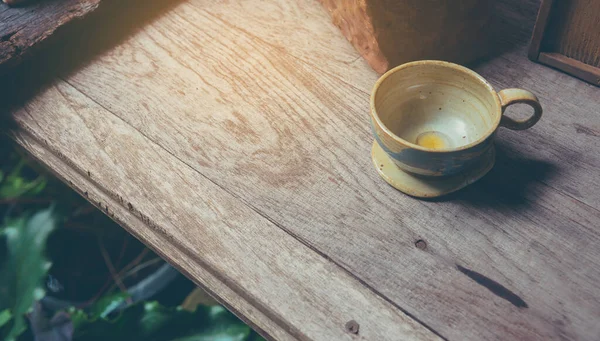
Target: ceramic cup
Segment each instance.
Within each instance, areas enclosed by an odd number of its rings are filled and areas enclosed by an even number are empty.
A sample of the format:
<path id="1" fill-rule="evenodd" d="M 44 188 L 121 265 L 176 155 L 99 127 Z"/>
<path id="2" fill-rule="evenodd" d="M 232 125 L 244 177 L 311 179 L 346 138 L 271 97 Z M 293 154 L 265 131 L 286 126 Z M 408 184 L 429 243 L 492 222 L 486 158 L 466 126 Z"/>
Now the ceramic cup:
<path id="1" fill-rule="evenodd" d="M 406 172 L 423 176 L 450 176 L 467 171 L 483 160 L 490 160 L 485 162 L 493 164 L 495 157 L 484 157 L 494 153 L 493 139 L 499 125 L 514 130 L 521 130 L 529 128 L 538 122 L 542 114 L 542 108 L 536 96 L 527 90 L 517 89 L 506 89 L 497 93 L 485 79 L 470 69 L 449 62 L 424 60 L 403 64 L 385 73 L 376 83 L 372 92 L 370 106 L 372 126 L 376 141 L 398 168 Z M 502 115 L 508 106 L 516 103 L 524 103 L 533 107 L 533 115 L 525 120 L 516 120 Z M 481 168 L 489 172 L 491 165 Z"/>

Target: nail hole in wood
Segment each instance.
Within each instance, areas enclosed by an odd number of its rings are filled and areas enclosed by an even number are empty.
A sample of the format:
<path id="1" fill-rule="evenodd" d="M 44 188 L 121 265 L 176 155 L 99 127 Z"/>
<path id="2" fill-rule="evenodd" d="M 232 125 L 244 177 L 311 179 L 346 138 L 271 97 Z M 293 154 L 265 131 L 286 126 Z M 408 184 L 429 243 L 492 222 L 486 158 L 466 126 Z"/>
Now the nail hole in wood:
<path id="1" fill-rule="evenodd" d="M 359 330 L 359 324 L 354 320 L 350 320 L 352 321 L 348 321 L 345 326 L 347 332 L 354 334 L 358 334 Z"/>
<path id="2" fill-rule="evenodd" d="M 416 241 L 415 244 L 416 247 L 421 250 L 426 250 L 427 246 L 427 244 L 424 240 L 420 239 Z"/>

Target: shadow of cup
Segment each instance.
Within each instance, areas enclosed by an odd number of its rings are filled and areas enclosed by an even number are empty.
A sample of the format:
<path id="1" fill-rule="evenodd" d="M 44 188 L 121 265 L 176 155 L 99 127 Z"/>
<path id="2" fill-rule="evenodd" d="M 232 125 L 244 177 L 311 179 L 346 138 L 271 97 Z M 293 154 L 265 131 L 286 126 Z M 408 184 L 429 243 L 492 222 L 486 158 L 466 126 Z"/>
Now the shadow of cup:
<path id="1" fill-rule="evenodd" d="M 474 207 L 485 208 L 492 208 L 496 210 L 515 210 L 526 209 L 534 198 L 528 194 L 536 187 L 544 186 L 543 181 L 550 178 L 558 171 L 557 166 L 549 162 L 541 160 L 528 159 L 516 156 L 518 152 L 504 143 L 496 143 L 496 163 L 493 169 L 479 181 L 460 191 L 441 199 L 445 201 L 452 200 L 462 202 Z"/>

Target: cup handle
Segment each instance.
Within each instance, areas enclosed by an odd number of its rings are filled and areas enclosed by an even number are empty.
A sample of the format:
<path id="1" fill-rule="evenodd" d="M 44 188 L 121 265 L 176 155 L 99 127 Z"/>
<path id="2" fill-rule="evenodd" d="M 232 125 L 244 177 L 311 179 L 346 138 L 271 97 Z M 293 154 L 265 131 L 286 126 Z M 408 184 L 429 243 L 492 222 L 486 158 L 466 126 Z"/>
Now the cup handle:
<path id="1" fill-rule="evenodd" d="M 498 93 L 501 103 L 503 115 L 500 122 L 500 126 L 502 126 L 512 130 L 524 130 L 530 128 L 538 122 L 542 115 L 543 110 L 538 99 L 534 94 L 527 90 L 511 88 L 502 90 Z M 532 116 L 523 120 L 515 120 L 503 114 L 509 105 L 517 103 L 522 103 L 527 104 L 533 108 L 534 112 Z"/>

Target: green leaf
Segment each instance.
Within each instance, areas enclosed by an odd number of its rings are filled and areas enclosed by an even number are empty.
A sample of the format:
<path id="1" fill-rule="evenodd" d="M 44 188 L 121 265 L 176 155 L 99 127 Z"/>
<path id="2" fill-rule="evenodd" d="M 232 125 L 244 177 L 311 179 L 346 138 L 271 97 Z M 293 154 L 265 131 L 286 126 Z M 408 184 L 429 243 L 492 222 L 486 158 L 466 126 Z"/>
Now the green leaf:
<path id="1" fill-rule="evenodd" d="M 92 319 L 99 318 L 107 318 L 109 314 L 126 301 L 130 296 L 126 293 L 119 292 L 119 293 L 111 295 L 105 296 L 98 300 L 92 307 L 90 313 Z"/>
<path id="2" fill-rule="evenodd" d="M 44 176 L 39 176 L 37 179 L 30 183 L 28 188 L 26 192 L 29 195 L 36 195 L 42 192 L 46 187 L 48 182 L 46 177 Z"/>
<path id="3" fill-rule="evenodd" d="M 56 225 L 56 219 L 53 213 L 54 209 L 50 208 L 39 212 L 28 219 L 22 218 L 11 221 L 6 227 L 0 231 L 5 236 L 6 242 L 7 258 L 0 266 L 0 311 L 4 314 L 7 309 L 12 316 L 12 321 L 4 323 L 5 325 L 0 333 L 0 340 L 13 340 L 25 330 L 26 325 L 24 316 L 31 308 L 34 302 L 42 298 L 45 293 L 41 284 L 51 265 L 43 256 L 47 238 Z"/>
<path id="4" fill-rule="evenodd" d="M 144 335 L 152 335 L 158 332 L 163 328 L 169 324 L 175 317 L 176 313 L 174 314 L 168 309 L 162 306 L 157 302 L 147 302 L 143 304 L 144 306 L 144 310 L 142 315 L 139 320 L 138 324 L 140 328 L 140 332 Z"/>
<path id="5" fill-rule="evenodd" d="M 9 309 L 6 309 L 1 312 L 0 313 L 0 327 L 1 327 L 7 323 L 12 317 L 12 314 L 11 314 Z"/>
<path id="6" fill-rule="evenodd" d="M 225 328 L 217 326 L 204 331 L 199 331 L 187 336 L 171 340 L 172 341 L 243 341 L 247 339 L 251 331 L 249 327 L 245 325 L 241 324 L 236 324 L 225 327 Z"/>
<path id="7" fill-rule="evenodd" d="M 74 341 L 84 340 L 86 341 L 105 340 L 117 341 L 124 340 L 169 341 L 173 340 L 184 341 L 196 340 L 201 341 L 242 341 L 247 340 L 251 332 L 250 328 L 221 306 L 208 307 L 201 306 L 193 312 L 186 311 L 180 307 L 174 308 L 167 308 L 156 302 L 142 302 L 126 309 L 116 318 L 110 320 L 101 317 L 94 319 L 87 314 L 79 310 L 70 312 L 74 327 Z"/>
<path id="8" fill-rule="evenodd" d="M 21 158 L 17 164 L 8 175 L 4 178 L 0 175 L 0 198 L 17 198 L 27 194 L 33 195 L 38 194 L 43 191 L 47 184 L 46 176 L 40 175 L 33 180 L 29 180 L 22 174 L 24 169 L 27 164 L 27 159 Z"/>
<path id="9" fill-rule="evenodd" d="M 27 194 L 33 195 L 38 194 L 46 188 L 47 181 L 44 176 L 40 176 L 32 181 L 29 181 L 17 175 L 9 175 L 6 179 L 0 186 L 0 197 L 5 198 L 17 198 Z"/>
<path id="10" fill-rule="evenodd" d="M 73 324 L 75 330 L 79 330 L 84 329 L 86 325 L 90 324 L 91 322 L 95 322 L 82 310 L 76 309 L 72 307 L 68 311 L 68 313 Z"/>

